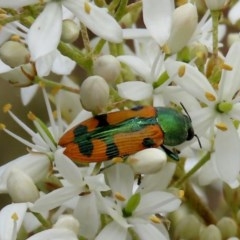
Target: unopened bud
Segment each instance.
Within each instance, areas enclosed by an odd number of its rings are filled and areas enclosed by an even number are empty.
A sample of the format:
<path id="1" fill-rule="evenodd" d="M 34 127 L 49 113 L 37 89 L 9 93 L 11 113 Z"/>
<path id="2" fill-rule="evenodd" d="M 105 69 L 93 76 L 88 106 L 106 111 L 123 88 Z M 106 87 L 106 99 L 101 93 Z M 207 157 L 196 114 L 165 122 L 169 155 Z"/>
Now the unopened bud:
<path id="1" fill-rule="evenodd" d="M 32 179 L 26 174 L 22 171 L 16 168 L 14 168 L 10 170 L 7 181 L 7 186 L 8 192 L 11 197 L 13 202 L 17 203 L 24 202 L 35 202 L 39 197 L 39 192 Z"/>
<path id="2" fill-rule="evenodd" d="M 222 218 L 217 222 L 217 226 L 221 232 L 222 236 L 222 239 L 226 239 L 234 236 L 237 236 L 238 228 L 238 227 L 235 221 L 232 219 L 228 217 L 224 217 Z"/>
<path id="3" fill-rule="evenodd" d="M 94 62 L 93 69 L 94 74 L 98 75 L 104 78 L 109 84 L 113 84 L 117 78 L 120 74 L 121 67 L 119 61 L 114 56 L 110 55 L 99 56 Z"/>
<path id="4" fill-rule="evenodd" d="M 29 52 L 25 46 L 22 43 L 14 41 L 8 41 L 4 43 L 3 43 L 1 47 L 0 48 L 0 57 L 3 62 L 13 68 L 29 62 L 30 56 Z"/>
<path id="5" fill-rule="evenodd" d="M 208 9 L 213 10 L 220 10 L 224 8 L 224 7 L 227 2 L 227 0 L 205 0 L 206 6 L 207 4 Z"/>
<path id="6" fill-rule="evenodd" d="M 67 215 L 61 215 L 57 221 L 54 225 L 53 227 L 56 228 L 66 228 L 72 231 L 77 235 L 79 233 L 79 229 L 80 225 L 77 219 L 72 216 L 73 215 L 69 215 L 65 214 Z"/>
<path id="7" fill-rule="evenodd" d="M 201 226 L 199 221 L 194 215 L 190 215 L 187 217 L 185 217 L 180 220 L 177 224 L 176 230 L 175 233 L 175 238 L 178 239 L 198 239 L 199 235 L 200 226 Z"/>
<path id="8" fill-rule="evenodd" d="M 214 225 L 210 225 L 200 231 L 199 237 L 201 237 L 198 239 L 203 240 L 220 240 L 222 239 L 220 230 Z"/>
<path id="9" fill-rule="evenodd" d="M 128 157 L 127 162 L 133 169 L 135 173 L 148 174 L 152 174 L 158 172 L 165 164 L 167 160 L 167 157 L 165 152 L 159 149 L 155 148 L 149 148 L 140 151 Z"/>
<path id="10" fill-rule="evenodd" d="M 109 95 L 109 87 L 105 80 L 102 77 L 98 76 L 91 76 L 84 80 L 84 81 L 81 86 L 80 90 L 80 94 L 81 102 L 84 108 L 89 111 L 96 113 L 98 113 L 102 111 L 104 107 L 106 107 L 108 103 Z"/>
<path id="11" fill-rule="evenodd" d="M 65 19 L 63 22 L 62 29 L 61 40 L 66 43 L 73 43 L 76 39 L 77 41 L 78 35 L 79 37 L 80 26 L 72 20 L 70 19 Z"/>
<path id="12" fill-rule="evenodd" d="M 167 43 L 168 47 L 169 48 L 171 53 L 175 53 L 179 51 L 185 46 L 186 46 L 191 37 L 195 30 L 198 23 L 198 16 L 196 7 L 192 4 L 191 3 L 187 3 L 175 9 L 174 13 L 173 14 L 173 23 L 171 33 L 169 39 Z"/>

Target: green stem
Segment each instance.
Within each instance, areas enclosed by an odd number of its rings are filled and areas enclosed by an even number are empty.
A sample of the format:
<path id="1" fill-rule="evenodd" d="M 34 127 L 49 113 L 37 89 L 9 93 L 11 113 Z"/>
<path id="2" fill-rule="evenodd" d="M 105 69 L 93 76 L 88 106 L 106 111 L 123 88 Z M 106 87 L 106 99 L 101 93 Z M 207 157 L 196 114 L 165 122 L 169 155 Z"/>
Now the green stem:
<path id="1" fill-rule="evenodd" d="M 210 153 L 208 153 L 210 152 L 206 153 L 198 163 L 189 171 L 182 177 L 177 181 L 173 184 L 173 187 L 177 187 L 177 188 L 179 187 L 188 179 L 198 170 L 210 159 Z"/>
<path id="2" fill-rule="evenodd" d="M 213 10 L 211 11 L 212 21 L 212 28 L 213 30 L 212 29 L 213 44 L 212 42 L 213 46 L 213 55 L 216 59 L 218 56 L 218 33 L 219 17 L 221 12 L 217 10 Z"/>
<path id="3" fill-rule="evenodd" d="M 115 19 L 118 21 L 120 21 L 123 16 L 124 16 L 126 12 L 126 8 L 127 6 L 128 0 L 121 0 L 115 15 Z"/>
<path id="4" fill-rule="evenodd" d="M 39 213 L 35 212 L 31 212 L 38 220 L 42 225 L 43 227 L 47 228 L 47 229 L 52 227 L 52 226 L 51 222 L 47 220 Z"/>
<path id="5" fill-rule="evenodd" d="M 35 76 L 34 81 L 36 83 L 42 83 L 49 87 L 54 88 L 65 90 L 73 93 L 79 94 L 81 90 L 73 88 L 62 84 L 60 83 L 54 82 L 45 78 L 40 78 L 42 77 Z"/>

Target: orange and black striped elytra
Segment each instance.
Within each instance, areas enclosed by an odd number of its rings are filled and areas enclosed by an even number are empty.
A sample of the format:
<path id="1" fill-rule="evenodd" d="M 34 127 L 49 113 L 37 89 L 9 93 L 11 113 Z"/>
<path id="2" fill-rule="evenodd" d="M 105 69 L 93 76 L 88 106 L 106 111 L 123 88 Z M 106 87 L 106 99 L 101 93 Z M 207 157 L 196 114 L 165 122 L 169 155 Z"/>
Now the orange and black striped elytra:
<path id="1" fill-rule="evenodd" d="M 83 163 L 96 162 L 100 162 L 111 159 L 118 156 L 123 157 L 129 155 L 146 148 L 162 146 L 166 151 L 169 156 L 177 160 L 179 157 L 164 146 L 175 146 L 193 138 L 194 137 L 194 133 L 190 118 L 175 109 L 163 107 L 139 106 L 129 110 L 125 110 L 98 115 L 82 122 L 65 133 L 60 139 L 58 144 L 65 148 L 64 154 L 76 162 Z"/>

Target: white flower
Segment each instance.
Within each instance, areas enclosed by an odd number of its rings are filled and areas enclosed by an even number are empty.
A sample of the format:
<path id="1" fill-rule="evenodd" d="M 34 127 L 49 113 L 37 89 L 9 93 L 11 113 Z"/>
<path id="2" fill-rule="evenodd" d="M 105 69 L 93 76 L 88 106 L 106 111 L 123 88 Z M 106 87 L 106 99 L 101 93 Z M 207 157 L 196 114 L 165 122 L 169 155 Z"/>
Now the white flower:
<path id="1" fill-rule="evenodd" d="M 141 239 L 149 239 L 149 235 L 153 239 L 168 239 L 167 231 L 161 223 L 160 219 L 155 216 L 156 213 L 166 213 L 177 209 L 180 204 L 180 200 L 170 193 L 159 191 L 154 191 L 143 194 L 140 192 L 133 192 L 134 180 L 134 176 L 129 166 L 122 164 L 118 164 L 106 170 L 105 171 L 106 175 L 112 190 L 113 199 L 107 199 L 106 201 L 105 212 L 113 218 L 113 221 L 103 228 L 103 229 L 95 239 L 100 240 L 106 239 L 114 235 L 114 239 L 119 240 L 129 239 L 130 235 L 127 229 L 131 228 Z"/>
<path id="2" fill-rule="evenodd" d="M 194 128 L 198 135 L 204 135 L 209 128 L 208 134 L 212 135 L 213 131 L 216 133 L 215 142 L 214 141 L 216 156 L 214 161 L 219 175 L 221 179 L 231 185 L 236 185 L 236 179 L 239 173 L 240 167 L 240 150 L 239 145 L 240 143 L 239 136 L 236 129 L 233 124 L 232 119 L 240 120 L 240 109 L 239 98 L 236 94 L 240 87 L 240 71 L 239 67 L 240 61 L 237 56 L 240 54 L 240 42 L 236 42 L 231 47 L 226 57 L 225 62 L 233 69 L 225 70 L 223 69 L 218 91 L 214 90 L 204 75 L 203 75 L 194 67 L 188 64 L 169 60 L 166 66 L 168 73 L 175 82 L 182 87 L 207 106 L 190 113 L 193 123 Z"/>
<path id="3" fill-rule="evenodd" d="M 235 5 L 230 9 L 228 13 L 228 17 L 232 24 L 236 24 L 237 22 L 240 18 L 239 12 L 240 10 L 240 1 L 237 1 Z"/>

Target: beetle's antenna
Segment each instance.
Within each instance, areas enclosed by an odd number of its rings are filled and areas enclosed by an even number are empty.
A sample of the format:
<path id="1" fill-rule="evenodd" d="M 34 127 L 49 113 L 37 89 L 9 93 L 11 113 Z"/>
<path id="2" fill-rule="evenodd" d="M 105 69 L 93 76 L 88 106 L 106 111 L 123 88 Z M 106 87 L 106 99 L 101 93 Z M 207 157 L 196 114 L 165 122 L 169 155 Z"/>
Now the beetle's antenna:
<path id="1" fill-rule="evenodd" d="M 192 122 L 191 118 L 187 110 L 181 101 L 180 104 L 186 114 L 191 121 Z"/>
<path id="2" fill-rule="evenodd" d="M 180 104 L 186 114 L 191 122 L 192 122 L 192 120 L 187 110 L 181 101 Z M 198 136 L 199 135 L 194 134 L 195 138 L 196 137 L 200 148 L 202 148 L 202 145 Z"/>

